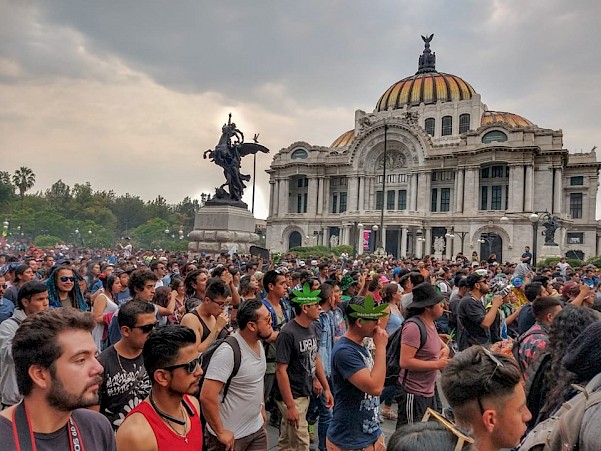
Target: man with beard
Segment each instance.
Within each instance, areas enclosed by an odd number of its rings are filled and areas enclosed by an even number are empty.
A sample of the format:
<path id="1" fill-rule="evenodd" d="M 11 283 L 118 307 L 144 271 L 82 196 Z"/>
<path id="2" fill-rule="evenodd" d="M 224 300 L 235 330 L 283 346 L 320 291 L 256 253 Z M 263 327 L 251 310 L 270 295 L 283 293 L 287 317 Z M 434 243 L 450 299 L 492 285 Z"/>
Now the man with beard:
<path id="1" fill-rule="evenodd" d="M 103 382 L 100 392 L 100 412 L 108 418 L 115 430 L 120 426 L 128 412 L 146 398 L 150 391 L 150 381 L 143 363 L 142 350 L 148 336 L 157 324 L 153 304 L 139 300 L 131 300 L 121 306 L 117 320 L 121 331 L 121 339 L 101 353 L 98 359 L 104 368 Z"/>
<path id="2" fill-rule="evenodd" d="M 457 311 L 458 323 L 458 328 L 457 341 L 459 350 L 464 350 L 473 345 L 487 345 L 491 344 L 491 334 L 490 329 L 495 321 L 499 308 L 503 302 L 503 298 L 499 296 L 493 296 L 492 305 L 487 313 L 482 301 L 484 296 L 491 290 L 487 281 L 487 276 L 477 271 L 468 276 L 466 280 L 469 291 L 461 300 Z"/>
<path id="3" fill-rule="evenodd" d="M 24 397 L 22 402 L 0 412 L 0 441 L 3 450 L 36 449 L 40 451 L 79 449 L 90 451 L 116 451 L 113 432 L 107 419 L 100 414 L 85 408 L 98 404 L 98 393 L 102 380 L 102 367 L 96 358 L 97 351 L 91 333 L 96 325 L 93 315 L 72 309 L 52 309 L 32 315 L 23 320 L 13 339 L 12 352 L 14 359 L 19 390 Z"/>
<path id="4" fill-rule="evenodd" d="M 15 370 L 15 364 L 12 353 L 12 347 L 13 339 L 17 330 L 24 319 L 38 312 L 47 310 L 49 305 L 48 292 L 47 286 L 43 283 L 37 280 L 24 283 L 18 293 L 17 300 L 17 308 L 14 312 L 13 316 L 0 324 L 0 401 L 3 409 L 19 402 L 22 398 L 18 387 Z"/>
<path id="5" fill-rule="evenodd" d="M 119 449 L 130 451 L 151 451 L 166 450 L 197 451 L 202 449 L 202 429 L 199 414 L 200 407 L 198 401 L 192 395 L 197 392 L 202 371 L 196 345 L 196 335 L 190 328 L 180 325 L 168 325 L 155 329 L 148 337 L 143 348 L 144 365 L 151 380 L 152 387 L 149 397 L 132 410 L 117 431 L 116 440 Z"/>
<path id="6" fill-rule="evenodd" d="M 238 311 L 239 331 L 230 338 L 237 340 L 241 357 L 239 370 L 227 385 L 234 366 L 234 352 L 230 343 L 223 343 L 214 353 L 208 366 L 200 397 L 204 415 L 207 421 L 206 445 L 209 451 L 233 450 L 240 451 L 262 451 L 268 448 L 267 432 L 264 426 L 265 420 L 265 413 L 262 401 L 264 387 L 264 377 L 266 366 L 264 349 L 261 341 L 269 338 L 273 332 L 269 310 L 259 299 L 252 299 L 242 303 Z M 226 395 L 224 386 L 229 386 Z"/>

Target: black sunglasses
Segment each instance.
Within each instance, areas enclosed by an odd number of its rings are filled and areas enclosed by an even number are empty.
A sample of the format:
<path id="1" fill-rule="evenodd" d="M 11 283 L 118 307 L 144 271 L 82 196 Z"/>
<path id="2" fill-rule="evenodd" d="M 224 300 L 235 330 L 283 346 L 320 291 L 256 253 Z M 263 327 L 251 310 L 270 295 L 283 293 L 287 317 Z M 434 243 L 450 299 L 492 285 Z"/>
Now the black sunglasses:
<path id="1" fill-rule="evenodd" d="M 484 388 L 488 391 L 490 391 L 490 385 L 496 373 L 499 368 L 504 368 L 505 366 L 498 358 L 494 356 L 492 352 L 485 348 L 482 348 L 482 350 L 487 357 L 496 365 L 493 371 L 484 383 Z M 477 399 L 479 407 L 482 415 L 486 409 L 485 409 L 482 403 L 481 399 L 482 395 L 480 395 Z"/>
<path id="2" fill-rule="evenodd" d="M 186 369 L 189 374 L 193 374 L 201 363 L 201 358 L 200 356 L 186 363 L 174 365 L 166 366 L 161 369 L 171 371 L 180 368 L 186 368 Z"/>
<path id="3" fill-rule="evenodd" d="M 75 281 L 75 277 L 71 276 L 72 277 L 66 276 L 62 276 L 58 279 L 60 279 L 60 281 L 64 283 L 68 281 L 73 282 Z"/>
<path id="4" fill-rule="evenodd" d="M 159 324 L 158 320 L 157 322 L 140 326 L 133 326 L 133 328 L 138 328 L 144 333 L 148 333 L 152 331 L 153 329 L 159 325 Z"/>

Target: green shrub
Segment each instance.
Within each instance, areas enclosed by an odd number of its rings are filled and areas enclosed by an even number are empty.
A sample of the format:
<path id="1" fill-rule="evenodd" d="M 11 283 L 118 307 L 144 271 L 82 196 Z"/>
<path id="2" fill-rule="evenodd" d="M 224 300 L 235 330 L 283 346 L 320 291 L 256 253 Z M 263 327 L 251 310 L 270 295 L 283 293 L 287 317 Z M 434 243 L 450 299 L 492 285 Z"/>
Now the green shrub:
<path id="1" fill-rule="evenodd" d="M 539 260 L 537 263 L 537 268 L 541 268 L 547 266 L 553 267 L 560 261 L 560 257 L 550 257 L 543 260 Z M 565 260 L 569 263 L 572 268 L 579 268 L 583 263 L 580 259 L 571 259 L 569 258 Z M 599 262 L 601 268 L 601 259 Z"/>
<path id="2" fill-rule="evenodd" d="M 34 243 L 36 247 L 53 247 L 57 244 L 63 243 L 62 239 L 56 236 L 48 235 L 39 235 L 35 237 Z"/>

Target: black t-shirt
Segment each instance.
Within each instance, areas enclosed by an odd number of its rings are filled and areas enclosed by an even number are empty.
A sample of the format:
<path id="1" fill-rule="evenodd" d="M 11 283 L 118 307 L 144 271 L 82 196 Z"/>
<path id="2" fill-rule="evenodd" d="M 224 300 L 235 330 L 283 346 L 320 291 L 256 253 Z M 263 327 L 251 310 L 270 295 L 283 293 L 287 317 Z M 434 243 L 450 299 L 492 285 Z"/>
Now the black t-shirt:
<path id="1" fill-rule="evenodd" d="M 534 325 L 536 320 L 534 316 L 532 310 L 532 306 L 530 302 L 523 307 L 518 315 L 517 321 L 518 323 L 518 331 L 520 335 L 524 333 L 528 330 Z"/>
<path id="2" fill-rule="evenodd" d="M 314 322 L 306 328 L 300 325 L 296 320 L 292 320 L 285 325 L 280 332 L 276 340 L 276 363 L 283 363 L 288 365 L 287 371 L 293 398 L 306 397 L 311 396 L 312 392 L 312 381 L 315 374 L 316 359 L 318 354 L 318 342 Z"/>
<path id="3" fill-rule="evenodd" d="M 116 451 L 116 446 L 114 437 L 114 433 L 107 420 L 96 412 L 86 409 L 78 409 L 72 412 L 72 417 L 80 432 L 81 440 L 86 451 Z M 36 449 L 40 451 L 70 450 L 68 424 L 56 431 L 48 434 L 34 433 Z M 0 417 L 0 448 L 4 451 L 16 451 L 12 426 L 12 422 L 3 417 Z"/>
<path id="4" fill-rule="evenodd" d="M 113 345 L 100 354 L 98 359 L 104 367 L 103 381 L 100 392 L 100 412 L 108 418 L 114 430 L 119 427 L 129 412 L 149 395 L 151 387 L 149 376 L 145 369 L 142 354 L 134 359 L 128 359 L 118 355 Z"/>
<path id="5" fill-rule="evenodd" d="M 463 350 L 474 344 L 478 344 L 483 345 L 490 344 L 490 330 L 481 327 L 481 323 L 486 315 L 486 311 L 482 302 L 474 298 L 469 293 L 460 300 L 458 311 L 458 330 L 457 339 L 459 350 Z"/>

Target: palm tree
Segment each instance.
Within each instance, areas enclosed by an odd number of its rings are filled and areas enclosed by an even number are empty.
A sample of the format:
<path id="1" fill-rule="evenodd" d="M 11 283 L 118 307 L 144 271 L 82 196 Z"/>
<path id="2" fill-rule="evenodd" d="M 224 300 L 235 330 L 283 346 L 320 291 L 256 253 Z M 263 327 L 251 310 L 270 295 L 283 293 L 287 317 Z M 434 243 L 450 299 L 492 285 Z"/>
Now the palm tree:
<path id="1" fill-rule="evenodd" d="M 34 186 L 35 182 L 35 175 L 31 169 L 27 167 L 23 166 L 16 170 L 12 178 L 14 185 L 19 189 L 19 193 L 21 201 L 21 209 L 23 209 L 23 205 L 25 193 Z"/>

